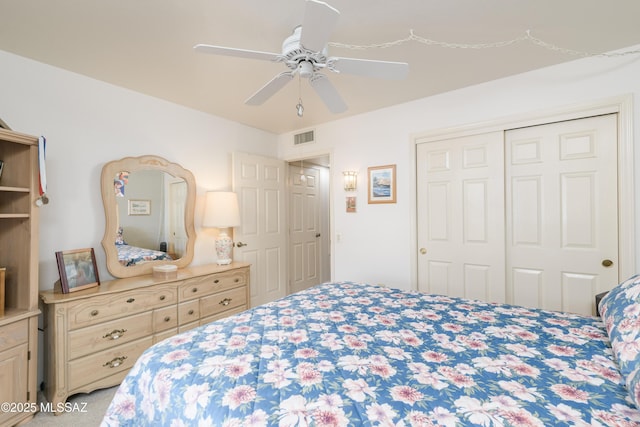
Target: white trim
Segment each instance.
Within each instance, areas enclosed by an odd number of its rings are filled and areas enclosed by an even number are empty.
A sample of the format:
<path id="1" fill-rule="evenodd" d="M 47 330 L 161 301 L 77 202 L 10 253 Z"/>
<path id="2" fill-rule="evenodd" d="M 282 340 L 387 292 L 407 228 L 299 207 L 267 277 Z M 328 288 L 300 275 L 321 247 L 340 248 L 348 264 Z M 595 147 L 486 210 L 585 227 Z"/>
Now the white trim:
<path id="1" fill-rule="evenodd" d="M 618 275 L 621 281 L 636 273 L 635 208 L 634 148 L 633 143 L 633 96 L 629 94 L 574 105 L 495 119 L 490 121 L 422 132 L 409 136 L 413 147 L 410 151 L 412 158 L 411 184 L 414 196 L 411 208 L 411 231 L 414 238 L 411 260 L 411 274 L 412 288 L 417 289 L 418 246 L 417 237 L 417 189 L 416 174 L 417 148 L 418 144 L 496 131 L 506 131 L 512 129 L 613 113 L 618 113 L 618 239 L 619 243 L 618 266 Z"/>

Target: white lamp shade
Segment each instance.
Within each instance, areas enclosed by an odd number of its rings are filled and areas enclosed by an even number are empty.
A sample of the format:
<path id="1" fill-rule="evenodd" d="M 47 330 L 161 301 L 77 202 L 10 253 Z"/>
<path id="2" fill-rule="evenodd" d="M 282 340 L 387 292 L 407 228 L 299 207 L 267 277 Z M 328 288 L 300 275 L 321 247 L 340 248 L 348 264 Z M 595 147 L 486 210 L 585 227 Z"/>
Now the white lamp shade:
<path id="1" fill-rule="evenodd" d="M 216 192 L 212 191 L 206 193 L 205 206 L 202 227 L 226 228 L 240 226 L 240 216 L 237 195 L 232 192 Z"/>

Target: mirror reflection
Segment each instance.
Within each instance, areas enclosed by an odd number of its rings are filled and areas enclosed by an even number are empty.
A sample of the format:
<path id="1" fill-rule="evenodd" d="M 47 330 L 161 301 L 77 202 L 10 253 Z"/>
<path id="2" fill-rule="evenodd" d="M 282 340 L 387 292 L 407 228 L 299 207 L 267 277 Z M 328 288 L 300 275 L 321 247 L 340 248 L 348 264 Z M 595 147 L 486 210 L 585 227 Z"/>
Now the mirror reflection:
<path id="1" fill-rule="evenodd" d="M 193 257 L 195 234 L 193 223 L 193 215 L 195 200 L 195 181 L 191 173 L 178 165 L 154 156 L 143 156 L 136 158 L 127 158 L 105 164 L 102 173 L 102 190 L 106 219 L 105 234 L 102 243 L 106 253 L 109 272 L 116 277 L 126 277 L 151 273 L 153 265 L 160 263 L 172 263 L 180 267 L 188 265 Z"/>
<path id="2" fill-rule="evenodd" d="M 115 240 L 119 263 L 125 266 L 132 266 L 142 262 L 158 260 L 176 260 L 184 255 L 186 248 L 186 230 L 184 224 L 184 208 L 186 201 L 186 182 L 165 172 L 157 170 L 144 170 L 135 172 L 119 171 L 114 178 L 114 190 L 119 220 Z"/>

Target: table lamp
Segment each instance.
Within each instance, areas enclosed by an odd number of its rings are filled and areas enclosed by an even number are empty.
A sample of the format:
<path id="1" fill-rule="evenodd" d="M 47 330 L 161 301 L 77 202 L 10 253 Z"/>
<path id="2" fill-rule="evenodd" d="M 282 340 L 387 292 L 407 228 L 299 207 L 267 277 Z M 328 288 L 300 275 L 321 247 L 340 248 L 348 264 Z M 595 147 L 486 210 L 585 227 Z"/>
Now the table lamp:
<path id="1" fill-rule="evenodd" d="M 204 216 L 202 226 L 207 227 L 218 228 L 220 231 L 215 243 L 218 264 L 223 265 L 230 264 L 232 261 L 231 257 L 233 246 L 233 240 L 227 235 L 227 229 L 241 225 L 237 195 L 232 192 L 221 192 L 211 191 L 206 193 Z"/>

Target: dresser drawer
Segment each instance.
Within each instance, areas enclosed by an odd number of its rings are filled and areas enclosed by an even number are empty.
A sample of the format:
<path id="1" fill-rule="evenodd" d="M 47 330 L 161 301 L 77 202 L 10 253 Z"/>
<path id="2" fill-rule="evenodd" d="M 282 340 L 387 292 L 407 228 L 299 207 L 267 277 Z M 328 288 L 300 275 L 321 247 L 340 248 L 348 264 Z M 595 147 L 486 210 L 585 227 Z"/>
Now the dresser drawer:
<path id="1" fill-rule="evenodd" d="M 192 300 L 179 304 L 178 308 L 178 312 L 179 324 L 182 325 L 193 321 L 197 321 L 200 317 L 199 300 Z"/>
<path id="2" fill-rule="evenodd" d="M 88 327 L 75 330 L 69 332 L 69 359 L 71 360 L 112 347 L 126 343 L 152 334 L 153 330 L 153 317 L 151 312 L 143 313 Z"/>
<path id="3" fill-rule="evenodd" d="M 123 292 L 89 298 L 74 302 L 68 309 L 69 330 L 71 330 L 103 322 L 109 320 L 177 303 L 177 295 L 175 286 L 168 286 L 160 287 L 154 287 L 139 289 L 129 292 Z"/>
<path id="4" fill-rule="evenodd" d="M 153 314 L 153 318 L 154 332 L 159 332 L 171 328 L 176 328 L 178 324 L 177 307 L 174 305 L 167 307 L 163 308 L 154 310 Z"/>
<path id="5" fill-rule="evenodd" d="M 28 322 L 27 318 L 22 320 L 0 327 L 0 350 L 7 349 L 20 344 L 26 343 L 28 338 Z"/>
<path id="6" fill-rule="evenodd" d="M 246 295 L 246 286 L 208 296 L 200 299 L 200 313 L 202 318 L 227 311 L 228 310 L 239 307 L 246 307 L 247 302 Z"/>
<path id="7" fill-rule="evenodd" d="M 246 274 L 240 271 L 231 271 L 233 272 L 222 273 L 189 279 L 184 281 L 179 287 L 179 296 L 181 301 L 193 299 L 214 293 L 227 290 L 239 286 L 246 285 Z"/>
<path id="8" fill-rule="evenodd" d="M 73 390 L 120 372 L 130 369 L 138 358 L 153 342 L 153 338 L 150 336 L 140 340 L 118 346 L 103 352 L 80 358 L 70 362 L 68 370 L 69 376 L 69 390 Z"/>

